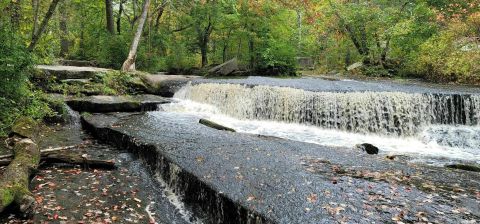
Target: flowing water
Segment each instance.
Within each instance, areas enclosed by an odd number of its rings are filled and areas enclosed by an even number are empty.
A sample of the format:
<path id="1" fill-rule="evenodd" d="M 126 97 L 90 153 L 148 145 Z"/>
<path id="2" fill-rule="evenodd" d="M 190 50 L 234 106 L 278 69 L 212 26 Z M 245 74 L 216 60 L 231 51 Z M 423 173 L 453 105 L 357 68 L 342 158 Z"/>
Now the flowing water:
<path id="1" fill-rule="evenodd" d="M 383 153 L 422 155 L 422 161 L 428 161 L 432 158 L 437 162 L 442 158 L 480 162 L 480 96 L 473 94 L 408 93 L 400 92 L 316 92 L 286 87 L 262 86 L 250 86 L 235 84 L 202 83 L 185 87 L 176 93 L 177 103 L 161 106 L 164 111 L 188 113 L 199 117 L 203 117 L 233 128 L 240 132 L 273 136 L 323 145 L 343 147 L 352 147 L 357 144 L 367 142 L 378 146 Z"/>

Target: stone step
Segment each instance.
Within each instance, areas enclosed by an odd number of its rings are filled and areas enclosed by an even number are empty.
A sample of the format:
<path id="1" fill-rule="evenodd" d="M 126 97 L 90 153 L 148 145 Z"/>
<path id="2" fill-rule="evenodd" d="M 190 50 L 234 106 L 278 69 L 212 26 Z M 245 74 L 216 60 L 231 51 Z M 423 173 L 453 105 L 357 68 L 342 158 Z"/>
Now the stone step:
<path id="1" fill-rule="evenodd" d="M 66 103 L 74 110 L 81 112 L 99 113 L 118 112 L 131 112 L 152 111 L 157 109 L 157 105 L 170 102 L 171 101 L 160 96 L 150 95 L 120 96 L 112 96 L 96 95 L 98 96 L 93 96 L 77 98 L 67 98 Z"/>
<path id="2" fill-rule="evenodd" d="M 63 83 L 75 85 L 76 83 L 77 85 L 79 84 L 83 84 L 90 83 L 91 81 L 91 79 L 65 79 L 60 81 Z"/>
<path id="3" fill-rule="evenodd" d="M 95 67 L 97 64 L 98 63 L 94 61 L 80 60 L 73 60 L 61 59 L 57 62 L 61 65 L 68 66 L 72 66 L 89 67 Z"/>
<path id="4" fill-rule="evenodd" d="M 98 73 L 104 73 L 110 71 L 110 69 L 101 68 L 93 67 L 83 67 L 71 66 L 51 65 L 39 65 L 35 67 L 41 71 L 41 75 L 51 76 L 55 76 L 57 80 L 76 79 L 89 79 L 94 77 Z"/>

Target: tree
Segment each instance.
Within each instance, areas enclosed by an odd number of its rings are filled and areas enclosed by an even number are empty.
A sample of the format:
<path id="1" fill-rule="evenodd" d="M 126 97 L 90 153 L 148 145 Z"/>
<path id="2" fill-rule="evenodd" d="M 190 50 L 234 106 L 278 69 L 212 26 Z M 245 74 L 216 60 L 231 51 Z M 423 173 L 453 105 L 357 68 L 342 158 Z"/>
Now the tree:
<path id="1" fill-rule="evenodd" d="M 29 51 L 33 51 L 39 40 L 41 36 L 44 32 L 46 28 L 49 21 L 54 13 L 56 9 L 57 5 L 61 0 L 52 0 L 52 1 L 46 14 L 40 25 L 39 29 L 35 32 L 29 45 L 28 48 Z"/>
<path id="2" fill-rule="evenodd" d="M 136 32 L 131 44 L 130 50 L 127 58 L 125 61 L 122 66 L 122 71 L 134 71 L 135 69 L 135 61 L 137 53 L 138 44 L 139 44 L 145 21 L 146 20 L 150 4 L 150 0 L 145 0 L 144 5 L 142 12 Z"/>
<path id="3" fill-rule="evenodd" d="M 114 25 L 113 8 L 112 4 L 112 0 L 105 0 L 106 16 L 107 27 L 107 31 L 111 34 L 114 34 L 115 30 Z"/>
<path id="4" fill-rule="evenodd" d="M 64 58 L 67 54 L 69 50 L 70 42 L 68 39 L 68 29 L 67 24 L 68 16 L 68 12 L 66 4 L 68 4 L 64 1 L 60 3 L 59 10 L 60 16 L 59 27 L 61 32 L 60 47 L 60 52 L 59 56 Z"/>

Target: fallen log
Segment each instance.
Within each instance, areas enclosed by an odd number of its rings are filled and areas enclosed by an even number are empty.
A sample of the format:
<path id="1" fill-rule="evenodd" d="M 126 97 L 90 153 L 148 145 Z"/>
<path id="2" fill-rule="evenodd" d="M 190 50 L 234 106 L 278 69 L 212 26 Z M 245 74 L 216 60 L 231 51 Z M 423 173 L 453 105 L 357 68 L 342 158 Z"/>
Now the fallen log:
<path id="1" fill-rule="evenodd" d="M 54 151 L 59 151 L 63 150 L 72 149 L 78 147 L 77 145 L 73 145 L 71 146 L 66 146 L 62 147 L 50 148 L 40 150 L 40 152 L 41 154 Z M 12 154 L 7 154 L 9 155 L 4 155 L 0 156 L 0 160 L 4 160 L 8 159 L 10 160 L 15 156 Z"/>
<path id="2" fill-rule="evenodd" d="M 61 163 L 73 165 L 80 165 L 87 168 L 115 169 L 115 162 L 112 160 L 98 160 L 89 158 L 85 155 L 81 155 L 73 153 L 69 154 L 58 150 L 46 150 L 40 152 L 41 154 L 40 160 L 42 165 L 45 165 L 57 163 Z M 0 166 L 5 166 L 9 165 L 12 161 L 11 156 L 6 158 L 0 159 Z"/>
<path id="3" fill-rule="evenodd" d="M 206 119 L 201 119 L 200 118 L 199 123 L 209 127 L 212 128 L 219 130 L 234 132 L 237 132 L 234 129 L 227 127 L 224 126 L 208 120 Z"/>
<path id="4" fill-rule="evenodd" d="M 29 190 L 30 175 L 38 168 L 40 160 L 40 151 L 35 143 L 29 139 L 22 139 L 15 143 L 13 149 L 15 157 L 8 166 L 0 179 L 0 213 L 11 204 L 14 203 L 18 205 L 20 212 L 26 216 L 30 216 L 33 215 L 35 206 L 35 200 Z"/>
<path id="5" fill-rule="evenodd" d="M 52 152 L 41 153 L 41 160 L 44 164 L 59 163 L 64 163 L 74 165 L 80 165 L 86 168 L 92 168 L 111 169 L 115 169 L 115 164 L 114 160 L 104 160 L 90 159 L 87 155 L 71 154 L 66 154 L 60 151 L 50 151 Z"/>

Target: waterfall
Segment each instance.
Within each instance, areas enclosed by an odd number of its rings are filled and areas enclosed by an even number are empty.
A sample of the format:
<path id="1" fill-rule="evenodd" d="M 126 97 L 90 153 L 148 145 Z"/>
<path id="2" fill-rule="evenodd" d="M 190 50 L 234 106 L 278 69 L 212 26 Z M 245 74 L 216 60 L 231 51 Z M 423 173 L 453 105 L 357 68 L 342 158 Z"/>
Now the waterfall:
<path id="1" fill-rule="evenodd" d="M 237 84 L 202 83 L 204 84 L 188 85 L 175 94 L 176 98 L 185 99 L 214 106 L 222 113 L 240 119 L 267 120 L 303 124 L 358 133 L 374 133 L 386 135 L 411 136 L 417 134 L 430 125 L 478 125 L 480 121 L 480 96 L 469 94 L 414 93 L 390 92 L 314 92 L 286 87 L 264 86 L 249 86 Z"/>

